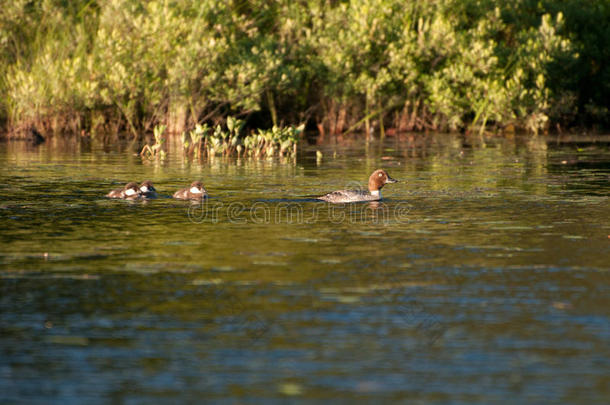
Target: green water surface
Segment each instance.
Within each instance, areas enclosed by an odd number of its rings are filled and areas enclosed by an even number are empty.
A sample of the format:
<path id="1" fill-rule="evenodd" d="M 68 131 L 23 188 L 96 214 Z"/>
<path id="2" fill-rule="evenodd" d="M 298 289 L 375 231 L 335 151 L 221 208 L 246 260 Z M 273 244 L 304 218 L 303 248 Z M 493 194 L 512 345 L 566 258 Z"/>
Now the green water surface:
<path id="1" fill-rule="evenodd" d="M 356 139 L 301 146 L 296 161 L 223 159 L 199 162 L 183 157 L 176 147 L 163 162 L 145 162 L 124 145 L 99 147 L 89 141 L 76 144 L 55 141 L 36 147 L 21 142 L 0 144 L 0 404 L 195 403 L 386 403 L 607 403 L 610 399 L 610 153 L 608 141 L 564 140 L 558 138 L 484 139 L 450 135 L 389 137 L 385 142 Z M 366 185 L 369 173 L 382 167 L 401 183 L 386 185 L 383 202 L 333 206 L 310 198 L 333 190 Z M 132 202 L 106 199 L 105 193 L 130 181 L 152 180 L 161 196 L 157 200 Z M 201 179 L 212 198 L 199 205 L 170 199 L 172 192 Z"/>

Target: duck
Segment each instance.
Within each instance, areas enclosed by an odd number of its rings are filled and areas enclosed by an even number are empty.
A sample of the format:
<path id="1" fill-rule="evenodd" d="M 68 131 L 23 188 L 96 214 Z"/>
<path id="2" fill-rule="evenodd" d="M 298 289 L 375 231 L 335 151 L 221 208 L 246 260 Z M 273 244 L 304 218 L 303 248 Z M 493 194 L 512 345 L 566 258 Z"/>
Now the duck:
<path id="1" fill-rule="evenodd" d="M 141 196 L 141 191 L 139 188 L 137 183 L 133 182 L 128 182 L 123 188 L 115 189 L 109 192 L 106 197 L 110 198 L 131 199 L 135 199 Z"/>
<path id="2" fill-rule="evenodd" d="M 332 203 L 346 203 L 353 202 L 378 201 L 382 199 L 381 190 L 385 184 L 392 183 L 397 183 L 398 181 L 390 177 L 386 171 L 382 169 L 377 169 L 370 175 L 368 183 L 368 191 L 360 189 L 361 190 L 342 190 L 334 191 L 316 198 L 320 200 Z"/>
<path id="3" fill-rule="evenodd" d="M 142 197 L 149 198 L 155 198 L 157 197 L 157 193 L 155 188 L 150 180 L 145 180 L 147 181 L 142 182 L 140 186 L 139 187 L 141 194 Z"/>
<path id="4" fill-rule="evenodd" d="M 195 181 L 191 183 L 190 187 L 182 189 L 177 191 L 173 194 L 173 198 L 178 199 L 186 200 L 191 199 L 200 199 L 205 198 L 209 195 L 203 186 L 202 181 Z"/>

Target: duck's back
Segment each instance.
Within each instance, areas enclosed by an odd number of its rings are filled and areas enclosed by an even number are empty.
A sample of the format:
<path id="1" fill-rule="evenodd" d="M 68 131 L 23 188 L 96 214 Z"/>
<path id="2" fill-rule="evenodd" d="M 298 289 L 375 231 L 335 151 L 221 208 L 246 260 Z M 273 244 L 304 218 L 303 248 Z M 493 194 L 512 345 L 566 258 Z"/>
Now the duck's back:
<path id="1" fill-rule="evenodd" d="M 116 190 L 111 190 L 106 196 L 106 197 L 111 198 L 123 198 L 122 191 L 123 193 L 123 189 L 114 189 Z"/>
<path id="2" fill-rule="evenodd" d="M 176 191 L 173 195 L 173 198 L 178 199 L 188 199 L 188 190 L 187 188 Z"/>
<path id="3" fill-rule="evenodd" d="M 337 191 L 334 191 L 327 194 L 317 198 L 320 200 L 336 203 L 348 202 L 369 201 L 375 201 L 380 199 L 380 197 L 373 195 L 369 192 L 364 190 L 341 190 Z"/>
<path id="4" fill-rule="evenodd" d="M 178 199 L 188 200 L 191 199 L 204 199 L 208 197 L 207 191 L 203 190 L 199 191 L 198 193 L 194 193 L 191 189 L 187 188 L 176 191 L 173 195 L 173 198 Z"/>

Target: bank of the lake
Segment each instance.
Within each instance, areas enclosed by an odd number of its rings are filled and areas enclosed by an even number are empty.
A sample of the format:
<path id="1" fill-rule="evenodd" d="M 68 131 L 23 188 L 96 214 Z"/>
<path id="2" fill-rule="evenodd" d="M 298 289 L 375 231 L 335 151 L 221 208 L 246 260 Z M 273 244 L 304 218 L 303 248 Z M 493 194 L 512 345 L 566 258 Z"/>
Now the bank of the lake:
<path id="1" fill-rule="evenodd" d="M 20 0 L 7 2 L 0 10 L 0 124 L 16 137 L 33 126 L 44 134 L 128 132 L 132 137 L 151 132 L 155 125 L 167 125 L 169 132 L 180 133 L 201 124 L 216 125 L 231 115 L 247 119 L 249 128 L 307 124 L 308 128 L 332 134 L 351 130 L 452 131 L 486 128 L 496 132 L 526 131 L 532 133 L 579 128 L 603 130 L 609 128 L 610 70 L 610 9 L 606 0 L 517 0 L 438 0 L 273 1 L 258 0 L 229 2 L 213 0 L 182 1 L 92 0 L 34 2 Z"/>

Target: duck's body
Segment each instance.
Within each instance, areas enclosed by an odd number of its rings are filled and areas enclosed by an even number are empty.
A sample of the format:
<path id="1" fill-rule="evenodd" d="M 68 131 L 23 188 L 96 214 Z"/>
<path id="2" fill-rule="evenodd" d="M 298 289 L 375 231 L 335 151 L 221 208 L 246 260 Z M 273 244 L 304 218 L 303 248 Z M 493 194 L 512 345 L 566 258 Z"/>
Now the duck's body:
<path id="1" fill-rule="evenodd" d="M 125 185 L 123 189 L 116 189 L 109 192 L 106 197 L 110 198 L 129 199 L 135 199 L 141 196 L 141 192 L 136 182 L 130 182 Z"/>
<path id="2" fill-rule="evenodd" d="M 338 203 L 352 202 L 373 201 L 377 201 L 382 198 L 380 192 L 372 193 L 370 191 L 362 190 L 337 190 L 339 191 L 334 191 L 327 194 L 318 198 L 318 199 L 329 202 Z"/>
<path id="3" fill-rule="evenodd" d="M 194 181 L 190 186 L 190 187 L 182 189 L 177 191 L 173 194 L 173 198 L 178 199 L 185 200 L 202 199 L 208 196 L 207 192 L 200 181 Z"/>
<path id="4" fill-rule="evenodd" d="M 139 187 L 140 193 L 141 191 L 141 196 L 147 198 L 155 198 L 157 197 L 157 193 L 151 181 L 147 180 L 142 183 Z"/>
<path id="5" fill-rule="evenodd" d="M 389 176 L 384 170 L 378 169 L 369 176 L 368 190 L 343 190 L 333 191 L 316 199 L 333 203 L 346 203 L 355 202 L 378 201 L 382 199 L 381 188 L 388 183 L 396 183 L 397 181 Z"/>

